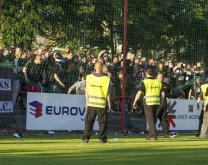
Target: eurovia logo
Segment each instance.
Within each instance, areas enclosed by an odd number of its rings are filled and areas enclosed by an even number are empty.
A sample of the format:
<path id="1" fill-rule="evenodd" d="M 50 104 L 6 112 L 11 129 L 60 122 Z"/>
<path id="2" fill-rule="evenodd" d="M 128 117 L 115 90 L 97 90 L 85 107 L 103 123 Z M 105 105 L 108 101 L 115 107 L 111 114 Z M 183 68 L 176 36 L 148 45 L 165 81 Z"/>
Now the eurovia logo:
<path id="1" fill-rule="evenodd" d="M 29 102 L 30 108 L 30 114 L 32 115 L 36 118 L 38 118 L 42 116 L 42 103 L 38 102 L 39 101 L 34 101 L 30 103 Z"/>

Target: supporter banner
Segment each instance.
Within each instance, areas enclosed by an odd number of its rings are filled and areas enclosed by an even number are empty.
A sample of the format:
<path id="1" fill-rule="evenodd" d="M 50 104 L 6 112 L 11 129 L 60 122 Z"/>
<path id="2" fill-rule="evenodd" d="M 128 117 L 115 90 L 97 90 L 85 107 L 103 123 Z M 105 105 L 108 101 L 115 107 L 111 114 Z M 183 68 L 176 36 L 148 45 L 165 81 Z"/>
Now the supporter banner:
<path id="1" fill-rule="evenodd" d="M 199 118 L 202 107 L 202 104 L 200 104 L 200 110 L 197 109 L 197 101 L 195 100 L 177 99 L 169 99 L 167 100 L 168 104 L 168 108 L 167 106 L 168 112 L 168 119 L 169 129 L 172 130 L 198 130 L 199 122 Z M 156 126 L 157 126 L 157 130 L 162 130 L 159 120 L 158 119 Z"/>
<path id="2" fill-rule="evenodd" d="M 12 101 L 0 101 L 0 113 L 8 113 L 13 112 L 13 105 Z"/>
<path id="3" fill-rule="evenodd" d="M 40 93 L 34 93 L 28 92 L 27 97 L 27 117 L 26 126 L 27 130 L 83 130 L 84 128 L 84 122 L 86 111 L 85 106 L 86 104 L 84 95 L 76 95 L 62 94 Z M 96 120 L 95 124 L 94 129 L 98 131 L 98 124 Z"/>

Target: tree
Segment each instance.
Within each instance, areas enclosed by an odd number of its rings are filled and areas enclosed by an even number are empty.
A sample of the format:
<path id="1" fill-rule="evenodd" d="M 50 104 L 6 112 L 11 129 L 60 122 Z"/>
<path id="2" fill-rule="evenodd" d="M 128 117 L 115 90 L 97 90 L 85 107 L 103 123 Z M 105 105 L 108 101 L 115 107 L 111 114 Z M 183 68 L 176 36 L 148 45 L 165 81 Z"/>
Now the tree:
<path id="1" fill-rule="evenodd" d="M 41 36 L 53 42 L 54 46 L 65 47 L 72 49 L 79 49 L 80 47 L 89 48 L 97 47 L 100 49 L 111 49 L 113 54 L 115 51 L 115 43 L 122 43 L 123 33 L 123 0 L 43 0 L 4 0 L 2 14 L 2 27 L 0 31 L 2 38 L 2 42 L 7 45 L 20 46 L 24 48 L 31 48 L 32 43 L 37 36 Z M 150 52 L 162 50 L 165 52 L 176 52 L 177 58 L 185 58 L 189 55 L 202 59 L 206 54 L 208 46 L 207 40 L 208 30 L 208 2 L 203 0 L 199 1 L 193 0 L 143 0 L 137 1 L 133 0 L 129 0 L 128 33 L 128 48 L 132 48 L 136 50 L 141 49 L 145 51 L 145 55 L 152 55 Z"/>

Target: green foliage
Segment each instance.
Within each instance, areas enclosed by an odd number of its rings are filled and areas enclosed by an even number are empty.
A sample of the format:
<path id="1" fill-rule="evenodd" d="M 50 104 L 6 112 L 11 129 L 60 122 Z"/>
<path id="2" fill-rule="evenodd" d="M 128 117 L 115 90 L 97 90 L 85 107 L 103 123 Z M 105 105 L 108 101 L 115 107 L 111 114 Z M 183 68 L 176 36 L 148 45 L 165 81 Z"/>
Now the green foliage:
<path id="1" fill-rule="evenodd" d="M 6 46 L 7 45 L 18 45 L 26 48 L 30 48 L 31 44 L 34 39 L 35 35 L 37 31 L 37 25 L 41 22 L 37 21 L 39 20 L 39 16 L 35 8 L 34 1 L 32 0 L 28 0 L 22 1 L 22 3 L 21 4 L 19 0 L 14 1 L 12 0 L 7 0 L 3 2 L 2 23 L 2 30 L 1 28 L 2 39 Z M 28 11 L 29 8 L 29 13 Z"/>
<path id="2" fill-rule="evenodd" d="M 101 49 L 111 48 L 114 53 L 116 44 L 122 43 L 123 29 L 123 0 L 43 0 L 3 0 L 2 23 L 2 28 L 0 32 L 2 39 L 1 43 L 8 45 L 21 46 L 25 48 L 30 48 L 32 43 L 37 36 L 42 36 L 55 42 L 55 46 L 68 47 L 75 49 L 82 47 L 86 48 L 98 47 Z M 178 57 L 185 57 L 191 55 L 195 55 L 200 59 L 206 55 L 208 45 L 207 41 L 208 31 L 208 1 L 184 0 L 143 0 L 137 1 L 133 0 L 129 0 L 128 19 L 128 48 L 141 49 L 146 51 L 151 50 L 165 50 L 165 52 L 169 52 L 173 50 Z M 183 52 L 179 51 L 182 47 L 186 50 Z"/>

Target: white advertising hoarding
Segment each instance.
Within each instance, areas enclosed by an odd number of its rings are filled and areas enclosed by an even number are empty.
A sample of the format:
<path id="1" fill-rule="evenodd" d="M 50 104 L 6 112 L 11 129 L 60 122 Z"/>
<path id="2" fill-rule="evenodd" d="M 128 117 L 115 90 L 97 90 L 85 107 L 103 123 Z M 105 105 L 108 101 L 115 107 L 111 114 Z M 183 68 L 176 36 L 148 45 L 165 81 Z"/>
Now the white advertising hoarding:
<path id="1" fill-rule="evenodd" d="M 169 99 L 167 100 L 168 106 L 167 108 L 168 112 L 168 119 L 169 129 L 172 130 L 198 130 L 199 124 L 199 119 L 200 113 L 202 109 L 202 105 L 200 102 L 200 108 L 198 111 L 197 106 L 197 102 L 196 100 L 178 99 Z M 162 129 L 160 123 L 158 119 L 156 126 L 158 131 Z"/>
<path id="2" fill-rule="evenodd" d="M 8 113 L 13 112 L 13 102 L 11 101 L 0 101 L 0 113 Z"/>
<path id="3" fill-rule="evenodd" d="M 28 92 L 27 97 L 27 117 L 26 126 L 27 130 L 83 130 L 84 128 L 84 122 L 86 111 L 86 107 L 85 109 L 86 104 L 85 97 L 84 95 L 75 95 L 63 94 L 41 93 L 34 93 Z M 98 130 L 98 122 L 96 121 L 94 126 L 94 130 Z"/>
<path id="4" fill-rule="evenodd" d="M 8 91 L 6 90 L 11 90 L 11 79 L 0 79 L 0 90 L 1 90 L 4 91 L 2 90 Z"/>

